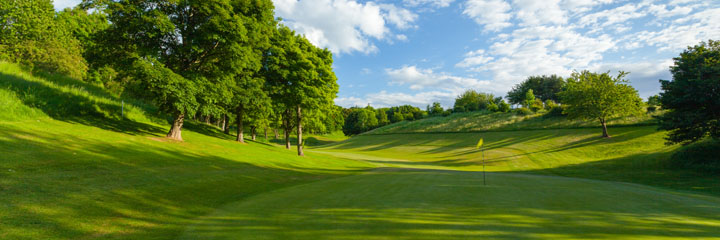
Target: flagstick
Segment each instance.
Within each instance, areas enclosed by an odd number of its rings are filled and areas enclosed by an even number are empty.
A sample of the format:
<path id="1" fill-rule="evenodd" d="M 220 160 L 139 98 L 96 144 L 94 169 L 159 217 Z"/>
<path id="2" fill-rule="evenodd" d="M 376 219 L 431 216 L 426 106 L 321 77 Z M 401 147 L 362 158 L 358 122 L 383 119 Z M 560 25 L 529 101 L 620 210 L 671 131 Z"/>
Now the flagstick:
<path id="1" fill-rule="evenodd" d="M 483 184 L 486 185 L 485 167 L 484 154 L 484 146 L 481 146 L 482 163 L 483 165 Z"/>

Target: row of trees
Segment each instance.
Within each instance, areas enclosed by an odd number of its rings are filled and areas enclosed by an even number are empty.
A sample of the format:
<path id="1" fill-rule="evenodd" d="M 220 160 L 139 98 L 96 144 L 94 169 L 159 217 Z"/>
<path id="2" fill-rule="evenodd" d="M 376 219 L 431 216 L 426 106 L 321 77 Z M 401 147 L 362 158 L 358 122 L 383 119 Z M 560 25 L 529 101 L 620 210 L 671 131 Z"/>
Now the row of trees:
<path id="1" fill-rule="evenodd" d="M 0 57 L 34 67 L 40 70 L 57 72 L 98 83 L 120 94 L 129 95 L 152 102 L 164 113 L 172 117 L 168 138 L 182 140 L 183 123 L 187 117 L 221 120 L 224 129 L 233 120 L 237 127 L 237 141 L 243 142 L 245 123 L 254 131 L 257 127 L 284 128 L 286 147 L 290 149 L 289 134 L 296 129 L 298 154 L 303 156 L 302 135 L 305 127 L 317 132 L 337 130 L 342 126 L 342 111 L 332 103 L 338 91 L 337 79 L 332 68 L 333 59 L 330 51 L 313 46 L 306 38 L 279 24 L 275 17 L 271 0 L 148 0 L 130 1 L 86 0 L 77 8 L 55 13 L 51 0 L 28 0 L 24 1 L 3 1 L 0 5 Z"/>
<path id="2" fill-rule="evenodd" d="M 345 135 L 354 135 L 393 123 L 399 122 L 407 120 L 410 121 L 422 119 L 428 116 L 430 112 L 421 110 L 420 108 L 408 105 L 375 109 L 369 106 L 363 108 L 359 107 L 352 107 L 344 110 L 345 120 L 342 130 Z M 439 107 L 439 103 L 434 103 L 437 104 Z"/>

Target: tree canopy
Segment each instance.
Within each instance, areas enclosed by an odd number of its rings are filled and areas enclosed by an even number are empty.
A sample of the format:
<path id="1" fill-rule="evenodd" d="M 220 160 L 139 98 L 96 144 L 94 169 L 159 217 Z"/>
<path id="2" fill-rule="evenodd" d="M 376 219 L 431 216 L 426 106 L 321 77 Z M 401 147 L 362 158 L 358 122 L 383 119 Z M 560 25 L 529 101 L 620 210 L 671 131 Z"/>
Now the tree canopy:
<path id="1" fill-rule="evenodd" d="M 569 118 L 584 119 L 595 119 L 599 120 L 603 128 L 603 137 L 610 137 L 607 131 L 606 123 L 609 118 L 614 117 L 619 117 L 637 114 L 641 112 L 641 108 L 642 100 L 635 89 L 629 85 L 629 81 L 625 77 L 628 73 L 621 71 L 616 77 L 611 76 L 609 72 L 601 73 L 595 73 L 588 71 L 574 72 L 570 78 L 568 78 L 566 90 L 560 93 L 562 101 L 567 106 L 564 111 Z"/>
<path id="2" fill-rule="evenodd" d="M 672 81 L 666 80 L 660 80 L 662 91 L 660 95 L 660 103 L 667 113 L 660 117 L 660 129 L 670 131 L 666 140 L 671 144 L 678 143 L 686 144 L 698 141 L 709 135 L 715 139 L 720 138 L 720 41 L 709 40 L 698 45 L 690 47 L 684 51 L 678 57 L 673 58 L 674 64 L 670 69 L 673 76 Z"/>
<path id="3" fill-rule="evenodd" d="M 556 75 L 551 75 L 549 76 L 544 75 L 540 76 L 531 76 L 529 77 L 521 83 L 514 86 L 507 94 L 507 98 L 510 104 L 524 104 L 525 96 L 528 90 L 533 90 L 533 94 L 542 101 L 551 100 L 559 102 L 560 98 L 558 95 L 563 89 L 565 85 L 565 81 L 563 78 Z"/>

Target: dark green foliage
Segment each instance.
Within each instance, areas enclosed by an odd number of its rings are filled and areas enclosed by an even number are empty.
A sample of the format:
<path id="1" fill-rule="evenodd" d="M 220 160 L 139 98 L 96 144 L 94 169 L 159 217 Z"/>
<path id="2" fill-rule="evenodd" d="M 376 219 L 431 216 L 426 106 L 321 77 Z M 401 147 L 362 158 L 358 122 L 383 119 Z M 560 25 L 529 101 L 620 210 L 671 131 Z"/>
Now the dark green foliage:
<path id="1" fill-rule="evenodd" d="M 534 95 L 542 101 L 551 100 L 559 102 L 560 98 L 558 95 L 563 89 L 565 85 L 565 81 L 563 78 L 556 75 L 551 75 L 549 76 L 543 75 L 541 76 L 531 76 L 521 83 L 514 86 L 511 91 L 510 90 L 506 96 L 511 104 L 522 104 L 526 100 L 525 95 L 528 90 L 533 90 Z"/>
<path id="2" fill-rule="evenodd" d="M 360 134 L 361 133 L 376 128 L 378 125 L 378 120 L 375 114 L 375 112 L 371 107 L 363 108 L 359 108 L 350 108 L 349 116 L 345 119 L 345 123 L 342 129 L 344 134 L 348 136 Z"/>
<path id="3" fill-rule="evenodd" d="M 488 105 L 495 101 L 495 97 L 491 94 L 478 92 L 474 90 L 468 90 L 456 98 L 453 108 L 453 112 L 469 112 L 483 110 L 487 109 Z"/>
<path id="4" fill-rule="evenodd" d="M 427 108 L 427 113 L 432 116 L 442 115 L 440 114 L 442 114 L 444 110 L 439 102 L 433 102 L 431 107 L 429 104 Z"/>
<path id="5" fill-rule="evenodd" d="M 707 136 L 716 139 L 720 138 L 720 42 L 709 40 L 698 45 L 690 47 L 674 59 L 674 64 L 671 68 L 673 81 L 661 80 L 662 90 L 660 94 L 660 102 L 663 109 L 668 110 L 660 119 L 660 129 L 670 131 L 667 140 L 669 144 L 680 143 L 686 144 L 698 141 Z"/>
<path id="6" fill-rule="evenodd" d="M 609 72 L 603 73 L 594 73 L 587 71 L 573 73 L 571 78 L 568 78 L 566 90 L 561 93 L 562 101 L 566 107 L 564 112 L 572 119 L 598 119 L 603 127 L 603 137 L 609 137 L 606 126 L 607 120 L 612 117 L 620 117 L 634 115 L 641 113 L 641 108 L 642 100 L 635 89 L 629 85 L 629 81 L 624 78 L 628 73 L 621 71 L 616 77 L 612 77 Z"/>
<path id="7" fill-rule="evenodd" d="M 194 115 L 199 105 L 195 97 L 198 91 L 197 86 L 193 81 L 189 81 L 165 67 L 161 63 L 154 61 L 135 61 L 133 65 L 133 75 L 142 80 L 138 82 L 137 89 L 134 90 L 138 96 L 148 99 L 152 99 L 154 104 L 159 107 L 160 111 L 174 115 L 183 113 L 189 115 Z"/>
<path id="8" fill-rule="evenodd" d="M 0 1 L 0 57 L 11 61 L 20 63 L 33 69 L 63 74 L 81 80 L 85 75 L 88 66 L 82 56 L 83 51 L 79 41 L 73 37 L 69 30 L 72 27 L 66 26 L 66 22 L 57 20 L 51 0 L 24 0 L 20 1 Z"/>
<path id="9" fill-rule="evenodd" d="M 683 167 L 697 169 L 703 171 L 720 172 L 720 140 L 713 139 L 711 140 L 703 141 L 688 145 L 682 148 L 675 153 L 673 155 L 671 159 L 673 165 Z"/>

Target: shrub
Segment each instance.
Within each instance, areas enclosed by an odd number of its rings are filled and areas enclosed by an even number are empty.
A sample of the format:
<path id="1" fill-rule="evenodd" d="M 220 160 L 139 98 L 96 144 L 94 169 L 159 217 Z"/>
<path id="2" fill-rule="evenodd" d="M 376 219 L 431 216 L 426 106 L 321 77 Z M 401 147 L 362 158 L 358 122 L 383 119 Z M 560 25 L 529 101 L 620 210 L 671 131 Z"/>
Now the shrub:
<path id="1" fill-rule="evenodd" d="M 509 112 L 510 110 L 510 104 L 506 103 L 505 101 L 501 101 L 498 106 L 499 113 L 500 112 Z"/>
<path id="2" fill-rule="evenodd" d="M 657 109 L 657 107 L 655 106 L 648 106 L 647 108 L 647 112 L 655 112 Z"/>
<path id="3" fill-rule="evenodd" d="M 519 108 L 516 108 L 514 112 L 518 115 L 526 116 L 527 115 L 532 115 L 534 112 L 527 108 L 523 107 Z"/>
<path id="4" fill-rule="evenodd" d="M 544 104 L 544 106 L 545 110 L 549 110 L 547 111 L 553 110 L 551 109 L 558 106 L 558 105 L 555 101 L 551 100 L 546 100 Z"/>
<path id="5" fill-rule="evenodd" d="M 556 105 L 554 106 L 548 110 L 548 112 L 543 116 L 550 117 L 555 117 L 564 116 L 563 111 L 563 107 L 559 105 Z"/>
<path id="6" fill-rule="evenodd" d="M 530 104 L 529 109 L 532 110 L 534 112 L 536 112 L 542 109 L 543 109 L 543 103 L 540 99 L 536 99 Z"/>
<path id="7" fill-rule="evenodd" d="M 494 112 L 498 112 L 499 111 L 499 107 L 495 103 L 491 103 L 487 106 L 487 110 Z"/>

